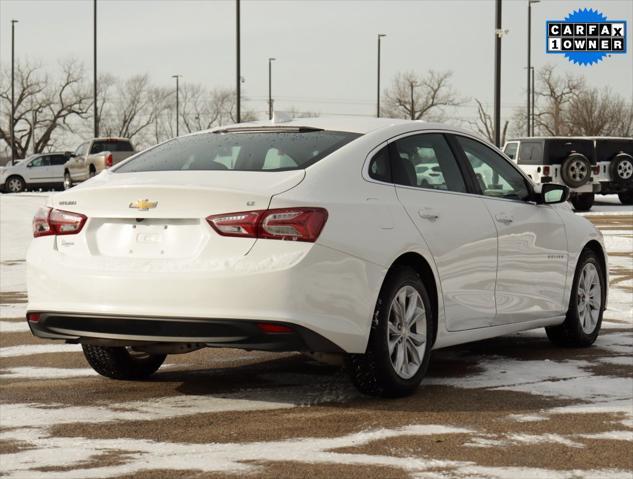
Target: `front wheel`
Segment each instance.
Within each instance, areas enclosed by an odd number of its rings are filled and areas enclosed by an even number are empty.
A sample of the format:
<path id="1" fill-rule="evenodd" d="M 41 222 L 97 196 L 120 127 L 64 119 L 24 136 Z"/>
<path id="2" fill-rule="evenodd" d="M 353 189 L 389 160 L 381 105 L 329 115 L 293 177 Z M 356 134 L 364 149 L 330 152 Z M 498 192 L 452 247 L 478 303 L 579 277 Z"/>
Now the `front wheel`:
<path id="1" fill-rule="evenodd" d="M 435 326 L 430 301 L 425 287 L 419 276 L 412 268 L 400 267 L 389 273 L 381 290 L 374 314 L 366 354 L 353 354 L 348 356 L 347 364 L 353 384 L 363 393 L 374 396 L 393 397 L 401 397 L 414 393 L 426 373 L 430 359 L 431 345 Z"/>
<path id="2" fill-rule="evenodd" d="M 5 190 L 10 193 L 19 193 L 24 191 L 26 186 L 25 182 L 21 177 L 17 176 L 10 176 L 6 181 L 5 186 Z"/>
<path id="3" fill-rule="evenodd" d="M 563 324 L 546 328 L 547 337 L 556 345 L 573 347 L 586 347 L 592 345 L 599 333 L 602 321 L 606 288 L 604 276 L 601 263 L 595 253 L 590 250 L 584 250 L 580 257 L 574 278 L 567 315 Z"/>
<path id="4" fill-rule="evenodd" d="M 633 205 L 633 190 L 628 190 L 630 191 L 626 191 L 618 193 L 618 195 L 620 202 L 624 205 Z"/>
<path id="5" fill-rule="evenodd" d="M 125 380 L 135 380 L 144 379 L 150 376 L 159 369 L 166 357 L 165 355 L 158 355 L 136 352 L 128 348 L 122 347 L 110 347 L 82 344 L 84 355 L 91 367 L 98 373 L 103 376 L 114 379 Z"/>
<path id="6" fill-rule="evenodd" d="M 593 205 L 596 196 L 592 193 L 586 193 L 584 194 L 578 194 L 574 196 L 570 200 L 575 210 L 580 211 L 589 211 Z"/>

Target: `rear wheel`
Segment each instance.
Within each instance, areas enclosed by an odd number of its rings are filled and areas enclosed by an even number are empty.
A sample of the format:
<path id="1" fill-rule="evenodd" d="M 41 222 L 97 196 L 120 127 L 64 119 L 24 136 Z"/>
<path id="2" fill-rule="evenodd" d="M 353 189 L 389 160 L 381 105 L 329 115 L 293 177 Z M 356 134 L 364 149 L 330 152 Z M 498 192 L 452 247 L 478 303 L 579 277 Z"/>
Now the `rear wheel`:
<path id="1" fill-rule="evenodd" d="M 19 176 L 11 176 L 6 180 L 5 185 L 5 190 L 9 193 L 19 193 L 25 190 L 26 185 L 23 179 Z"/>
<path id="2" fill-rule="evenodd" d="M 584 185 L 589 181 L 591 169 L 591 165 L 588 159 L 584 155 L 577 153 L 573 153 L 562 163 L 561 170 L 561 175 L 565 183 L 572 188 L 576 188 Z"/>
<path id="3" fill-rule="evenodd" d="M 85 358 L 93 369 L 98 373 L 103 376 L 114 379 L 127 380 L 144 379 L 150 376 L 159 369 L 166 357 L 165 355 L 154 355 L 145 353 L 137 352 L 125 347 L 109 347 L 84 344 L 82 346 Z"/>
<path id="4" fill-rule="evenodd" d="M 390 272 L 382 288 L 374 314 L 368 345 L 365 354 L 353 354 L 348 356 L 348 366 L 353 384 L 363 393 L 374 396 L 399 397 L 411 394 L 416 390 L 425 374 L 429 364 L 431 345 L 435 327 L 430 302 L 426 289 L 419 276 L 412 268 L 403 267 Z"/>
<path id="5" fill-rule="evenodd" d="M 585 250 L 580 257 L 572 286 L 569 308 L 564 323 L 560 325 L 546 328 L 547 336 L 554 344 L 573 347 L 586 347 L 592 345 L 599 333 L 602 321 L 605 292 L 604 276 L 600 261 L 593 251 Z"/>
<path id="6" fill-rule="evenodd" d="M 620 185 L 627 185 L 633 182 L 633 157 L 625 153 L 620 153 L 611 160 L 610 167 L 610 173 L 613 181 Z"/>
<path id="7" fill-rule="evenodd" d="M 89 178 L 92 178 L 96 175 L 96 171 L 94 166 L 92 164 L 89 169 Z"/>
<path id="8" fill-rule="evenodd" d="M 72 188 L 73 184 L 73 182 L 69 172 L 67 170 L 64 174 L 64 181 L 63 186 L 65 190 Z"/>
<path id="9" fill-rule="evenodd" d="M 594 193 L 588 193 L 584 194 L 578 194 L 574 196 L 570 200 L 576 211 L 589 211 L 593 205 L 595 197 Z"/>
<path id="10" fill-rule="evenodd" d="M 630 191 L 626 191 L 618 193 L 618 195 L 620 202 L 624 205 L 632 205 L 633 203 L 633 190 L 628 190 Z"/>

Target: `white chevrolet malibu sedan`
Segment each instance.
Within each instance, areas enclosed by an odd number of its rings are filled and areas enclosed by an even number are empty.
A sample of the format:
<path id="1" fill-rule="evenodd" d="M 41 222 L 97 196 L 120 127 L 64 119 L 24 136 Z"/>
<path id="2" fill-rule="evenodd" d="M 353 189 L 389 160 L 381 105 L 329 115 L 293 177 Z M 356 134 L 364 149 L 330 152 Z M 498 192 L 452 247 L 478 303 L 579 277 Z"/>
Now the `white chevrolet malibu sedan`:
<path id="1" fill-rule="evenodd" d="M 467 132 L 432 123 L 381 119 L 318 119 L 233 125 L 173 139 L 138 154 L 81 185 L 52 197 L 33 220 L 34 237 L 28 253 L 28 323 L 35 336 L 81 344 L 88 362 L 100 374 L 115 379 L 142 379 L 157 371 L 167 355 L 211 347 L 342 354 L 354 383 L 363 393 L 385 396 L 412 394 L 426 373 L 431 350 L 544 326 L 555 345 L 591 346 L 599 332 L 607 295 L 607 260 L 601 234 L 584 218 L 574 215 L 566 202 L 568 189 L 561 185 L 535 185 L 496 148 Z"/>

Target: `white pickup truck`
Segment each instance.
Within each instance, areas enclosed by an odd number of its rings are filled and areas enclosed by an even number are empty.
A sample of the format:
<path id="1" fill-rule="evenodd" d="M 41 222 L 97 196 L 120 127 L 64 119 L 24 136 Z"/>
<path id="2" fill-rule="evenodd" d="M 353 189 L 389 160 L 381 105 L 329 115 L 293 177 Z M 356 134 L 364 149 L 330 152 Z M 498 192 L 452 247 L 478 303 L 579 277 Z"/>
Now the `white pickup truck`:
<path id="1" fill-rule="evenodd" d="M 108 137 L 109 138 L 96 138 L 85 142 L 78 146 L 74 153 L 68 153 L 70 159 L 64 164 L 64 188 L 69 189 L 75 184 L 86 180 L 98 174 L 105 169 L 110 167 L 131 156 L 135 151 L 129 139 Z"/>

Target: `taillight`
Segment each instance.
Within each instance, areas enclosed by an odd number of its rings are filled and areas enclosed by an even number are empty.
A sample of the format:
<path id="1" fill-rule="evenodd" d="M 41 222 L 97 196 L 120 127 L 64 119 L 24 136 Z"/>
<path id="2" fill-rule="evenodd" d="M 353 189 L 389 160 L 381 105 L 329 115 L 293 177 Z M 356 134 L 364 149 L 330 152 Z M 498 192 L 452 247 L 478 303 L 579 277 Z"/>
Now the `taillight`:
<path id="1" fill-rule="evenodd" d="M 597 165 L 593 167 L 593 172 L 595 175 L 599 175 L 600 173 L 600 167 L 601 166 Z"/>
<path id="2" fill-rule="evenodd" d="M 550 167 L 548 166 L 544 166 L 542 171 L 544 176 L 549 176 L 550 172 Z"/>
<path id="3" fill-rule="evenodd" d="M 79 233 L 88 218 L 84 215 L 45 207 L 38 210 L 33 219 L 33 233 L 34 237 L 38 237 L 50 235 L 70 235 Z"/>
<path id="4" fill-rule="evenodd" d="M 105 167 L 107 168 L 112 167 L 113 163 L 113 157 L 112 153 L 110 153 L 106 156 L 105 161 Z"/>
<path id="5" fill-rule="evenodd" d="M 326 222 L 328 214 L 324 208 L 299 207 L 293 208 L 262 210 L 213 215 L 206 218 L 209 224 L 222 236 L 275 239 L 295 241 L 312 242 L 316 241 Z"/>

